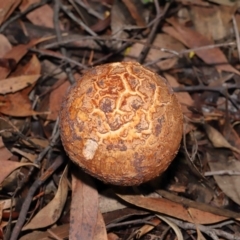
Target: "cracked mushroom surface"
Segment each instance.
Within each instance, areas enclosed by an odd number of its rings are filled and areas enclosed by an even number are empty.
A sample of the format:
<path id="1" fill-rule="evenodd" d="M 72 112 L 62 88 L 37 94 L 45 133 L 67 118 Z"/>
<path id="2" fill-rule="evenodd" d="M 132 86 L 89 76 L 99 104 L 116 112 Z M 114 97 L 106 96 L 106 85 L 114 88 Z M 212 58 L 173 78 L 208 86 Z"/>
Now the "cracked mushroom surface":
<path id="1" fill-rule="evenodd" d="M 64 148 L 72 161 L 73 161 L 91 175 L 107 183 L 124 186 L 129 186 L 138 185 L 154 178 L 164 172 L 177 154 L 181 142 L 183 127 L 183 117 L 181 107 L 171 87 L 165 79 L 152 71 L 134 62 L 118 62 L 98 66 L 93 68 L 88 71 L 70 88 L 63 102 L 60 114 L 60 121 L 61 137 Z"/>

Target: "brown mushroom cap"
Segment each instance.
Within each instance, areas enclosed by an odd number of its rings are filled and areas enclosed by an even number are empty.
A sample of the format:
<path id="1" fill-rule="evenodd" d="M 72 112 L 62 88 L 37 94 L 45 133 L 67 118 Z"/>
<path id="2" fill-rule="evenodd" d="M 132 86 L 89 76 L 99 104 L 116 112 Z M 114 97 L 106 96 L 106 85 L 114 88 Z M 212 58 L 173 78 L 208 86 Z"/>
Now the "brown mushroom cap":
<path id="1" fill-rule="evenodd" d="M 60 121 L 61 137 L 63 145 L 71 160 L 81 167 L 89 174 L 105 182 L 117 185 L 128 186 L 138 185 L 154 178 L 164 172 L 174 158 L 178 151 L 182 137 L 183 121 L 181 107 L 170 86 L 165 79 L 137 63 L 133 62 L 119 62 L 102 65 L 93 68 L 84 74 L 69 91 L 63 103 L 60 115 Z"/>

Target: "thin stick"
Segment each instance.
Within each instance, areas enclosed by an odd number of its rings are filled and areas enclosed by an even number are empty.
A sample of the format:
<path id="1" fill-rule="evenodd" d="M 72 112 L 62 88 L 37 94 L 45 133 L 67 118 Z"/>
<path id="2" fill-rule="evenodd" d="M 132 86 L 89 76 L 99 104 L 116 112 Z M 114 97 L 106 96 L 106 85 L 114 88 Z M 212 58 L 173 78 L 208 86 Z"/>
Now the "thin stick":
<path id="1" fill-rule="evenodd" d="M 140 55 L 139 56 L 137 61 L 140 63 L 143 63 L 148 53 L 151 48 L 151 44 L 153 41 L 155 37 L 157 29 L 159 25 L 166 13 L 169 8 L 169 7 L 171 3 L 169 2 L 167 2 L 164 9 L 162 13 L 160 13 L 160 9 L 159 5 L 158 0 L 155 0 L 154 3 L 155 3 L 155 7 L 157 11 L 157 19 L 153 25 L 153 26 L 149 35 L 146 42 L 146 46 L 145 44 Z"/>
<path id="2" fill-rule="evenodd" d="M 60 0 L 55 0 L 54 9 L 54 19 L 53 19 L 56 32 L 57 40 L 60 41 L 62 40 L 62 36 L 59 25 L 59 18 L 60 4 Z M 70 65 L 70 64 L 68 60 L 66 60 L 65 70 L 67 74 L 69 82 L 74 85 L 75 81 Z M 63 56 L 67 56 L 67 52 L 65 47 L 61 46 L 63 47 L 60 47 L 60 50 Z"/>
<path id="3" fill-rule="evenodd" d="M 50 1 L 51 0 L 42 0 L 42 1 L 32 4 L 25 10 L 22 12 L 15 15 L 11 18 L 8 19 L 5 23 L 1 25 L 0 29 L 0 33 L 1 33 L 12 23 L 23 16 L 24 16 L 30 12 L 42 6 Z"/>
<path id="4" fill-rule="evenodd" d="M 64 160 L 62 156 L 60 154 L 53 162 L 53 164 L 45 171 L 41 177 L 36 180 L 30 188 L 28 192 L 28 194 L 22 206 L 17 222 L 13 230 L 11 235 L 10 240 L 17 240 L 23 226 L 26 219 L 27 214 L 33 198 L 35 193 L 40 186 L 52 175 L 52 173 L 56 171 L 64 162 Z"/>

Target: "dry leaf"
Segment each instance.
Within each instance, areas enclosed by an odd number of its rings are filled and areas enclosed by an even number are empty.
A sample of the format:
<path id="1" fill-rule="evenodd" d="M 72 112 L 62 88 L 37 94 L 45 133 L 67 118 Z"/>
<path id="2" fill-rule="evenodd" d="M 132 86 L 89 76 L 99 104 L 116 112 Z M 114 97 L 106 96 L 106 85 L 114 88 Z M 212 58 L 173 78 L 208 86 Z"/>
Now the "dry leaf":
<path id="1" fill-rule="evenodd" d="M 203 235 L 199 229 L 198 225 L 196 225 L 197 235 L 197 240 L 206 240 L 206 239 Z"/>
<path id="2" fill-rule="evenodd" d="M 188 107 L 190 107 L 194 106 L 194 102 L 192 98 L 188 92 L 175 92 L 175 94 L 177 98 L 181 104 L 182 108 L 184 114 L 189 116 L 189 113 L 191 116 L 191 112 L 188 109 Z M 168 81 L 173 88 L 180 87 L 180 85 L 177 81 L 172 75 L 165 73 L 164 76 Z"/>
<path id="3" fill-rule="evenodd" d="M 5 146 L 2 140 L 2 137 L 0 137 L 0 153 L 1 159 L 6 160 L 8 160 L 12 155 L 12 154 Z"/>
<path id="4" fill-rule="evenodd" d="M 2 95 L 0 95 L 0 112 L 6 115 L 14 116 L 19 117 L 33 116 L 38 114 L 42 114 L 41 112 L 37 112 L 32 109 L 32 105 L 30 101 L 28 96 L 29 92 L 30 91 L 28 90 L 33 88 L 31 86 L 24 89 L 20 92 L 18 92 L 11 94 L 11 93 L 4 96 Z"/>
<path id="5" fill-rule="evenodd" d="M 107 234 L 108 240 L 119 240 L 120 238 L 114 233 L 109 233 Z"/>
<path id="6" fill-rule="evenodd" d="M 221 133 L 214 128 L 209 125 L 210 124 L 205 123 L 204 126 L 206 130 L 208 137 L 212 143 L 214 147 L 219 148 L 227 148 L 235 152 L 240 154 L 240 150 L 231 145 L 223 136 Z"/>
<path id="7" fill-rule="evenodd" d="M 49 102 L 49 109 L 50 113 L 47 117 L 47 120 L 56 120 L 58 116 L 59 112 L 62 102 L 64 95 L 65 97 L 66 92 L 70 85 L 69 81 L 65 81 L 63 84 L 56 88 L 50 93 Z"/>
<path id="8" fill-rule="evenodd" d="M 11 206 L 15 206 L 16 202 L 16 199 L 13 199 L 13 202 L 12 199 L 6 199 L 4 200 L 0 200 L 1 205 L 2 203 L 2 209 L 4 210 L 12 208 L 11 207 Z"/>
<path id="9" fill-rule="evenodd" d="M 20 154 L 22 156 L 32 162 L 34 162 L 34 161 L 37 157 L 38 155 L 37 154 L 33 154 L 28 152 L 25 152 L 20 149 L 16 148 L 12 148 L 11 150 L 12 152 Z"/>
<path id="10" fill-rule="evenodd" d="M 8 18 L 17 7 L 20 4 L 21 0 L 9 0 L 5 1 L 0 1 L 0 10 L 1 8 L 0 15 L 0 27 L 4 21 Z"/>
<path id="11" fill-rule="evenodd" d="M 224 125 L 223 131 L 223 135 L 230 144 L 238 149 L 240 149 L 240 138 L 238 134 L 230 123 L 225 122 Z M 235 156 L 236 156 L 238 160 L 240 160 L 240 156 L 239 154 L 235 154 Z"/>
<path id="12" fill-rule="evenodd" d="M 27 16 L 26 16 L 30 22 L 31 22 L 35 25 L 37 25 L 43 27 L 54 28 L 53 19 L 53 9 L 47 4 L 44 5 L 27 14 Z M 20 8 L 21 12 L 25 11 L 27 8 L 33 4 L 39 3 L 41 1 L 39 0 L 24 0 L 19 8 Z M 62 26 L 61 27 L 63 30 Z"/>
<path id="13" fill-rule="evenodd" d="M 202 6 L 198 6 L 194 5 L 196 6 L 191 6 L 191 14 L 193 21 L 195 27 L 198 32 L 210 39 L 217 40 L 221 40 L 230 34 L 231 19 L 235 9 L 232 7 L 226 7 L 210 5 L 212 6 L 208 8 Z"/>
<path id="14" fill-rule="evenodd" d="M 98 193 L 90 177 L 80 170 L 81 169 L 76 168 L 74 173 L 72 175 L 72 198 L 70 218 L 70 230 L 69 239 L 78 239 L 95 240 L 95 227 L 97 226 L 99 210 L 98 212 Z M 84 181 L 81 180 L 80 177 L 83 178 L 84 176 Z"/>
<path id="15" fill-rule="evenodd" d="M 28 87 L 27 87 L 21 91 L 19 91 L 15 93 L 10 93 L 4 96 L 0 95 L 0 112 L 5 114 L 6 115 L 14 116 L 18 117 L 33 116 L 41 113 L 32 110 L 32 104 L 29 99 L 29 94 L 33 88 L 34 84 Z M 40 75 L 41 70 L 41 66 L 39 61 L 35 55 L 32 56 L 32 57 L 26 65 L 18 67 L 11 76 L 30 75 Z"/>
<path id="16" fill-rule="evenodd" d="M 59 183 L 58 189 L 54 197 L 45 207 L 40 210 L 26 226 L 24 226 L 22 230 L 26 230 L 42 228 L 49 226 L 55 223 L 59 218 L 60 217 L 66 201 L 68 193 L 68 182 L 67 178 L 68 170 L 68 165 L 67 165 L 64 170 Z"/>
<path id="17" fill-rule="evenodd" d="M 186 46 L 187 46 L 187 43 L 182 35 L 177 31 L 176 30 L 173 26 L 164 25 L 162 28 L 162 31 L 175 38 Z"/>
<path id="18" fill-rule="evenodd" d="M 239 14 L 235 14 L 235 17 L 237 25 L 238 30 L 240 33 L 240 14 L 238 13 Z"/>
<path id="19" fill-rule="evenodd" d="M 101 240 L 108 240 L 108 236 L 107 235 L 105 223 L 102 215 L 100 211 L 98 211 L 98 215 L 97 222 L 96 226 L 95 226 L 94 239 Z"/>
<path id="20" fill-rule="evenodd" d="M 227 219 L 229 218 L 225 217 L 217 215 L 190 207 L 182 206 L 181 204 L 173 202 L 169 200 L 161 198 L 149 198 L 137 195 L 126 195 L 118 194 L 118 196 L 127 202 L 139 207 L 170 216 L 181 219 L 188 222 L 200 224 L 210 224 L 219 222 Z M 189 211 L 191 211 L 191 216 L 189 215 Z"/>
<path id="21" fill-rule="evenodd" d="M 0 182 L 1 184 L 8 175 L 9 175 L 15 170 L 21 167 L 26 166 L 32 166 L 39 167 L 35 164 L 31 163 L 25 163 L 10 161 L 4 160 L 0 160 L 1 167 L 0 170 Z"/>
<path id="22" fill-rule="evenodd" d="M 48 240 L 53 239 L 53 235 L 48 231 L 31 231 L 31 232 L 21 237 L 20 240 Z M 69 233 L 69 224 L 65 224 L 63 225 L 53 226 L 53 227 L 49 229 L 52 233 L 60 239 L 68 239 Z"/>
<path id="23" fill-rule="evenodd" d="M 42 148 L 44 148 L 48 146 L 49 145 L 49 141 L 46 139 L 39 138 L 35 137 L 29 137 L 28 140 L 29 140 L 35 144 L 36 145 Z M 23 139 L 22 140 L 22 141 L 26 146 L 31 147 L 33 146 L 27 141 Z"/>
<path id="24" fill-rule="evenodd" d="M 0 202 L 0 224 L 2 221 L 3 207 L 4 203 L 2 202 Z"/>
<path id="25" fill-rule="evenodd" d="M 41 64 L 36 55 L 34 53 L 31 58 L 28 62 L 28 63 L 23 66 L 21 65 L 19 65 L 15 71 L 11 74 L 11 77 L 15 77 L 23 75 L 40 75 L 41 73 Z"/>
<path id="26" fill-rule="evenodd" d="M 213 45 L 214 45 L 214 42 L 210 40 L 201 34 L 183 25 L 179 24 L 175 18 L 166 19 L 176 30 L 181 36 L 181 39 L 177 39 L 179 40 L 183 39 L 183 43 L 190 48 L 196 48 L 204 46 Z M 199 51 L 196 51 L 196 54 L 204 61 L 209 64 L 215 64 L 215 67 L 220 71 L 225 71 L 235 73 L 239 75 L 240 75 L 240 72 L 238 71 L 229 64 L 227 59 L 223 53 L 219 48 L 213 48 L 209 49 L 203 49 Z M 172 32 L 168 32 L 169 34 Z"/>
<path id="27" fill-rule="evenodd" d="M 194 102 L 189 93 L 185 92 L 175 92 L 175 94 L 177 98 L 181 105 L 183 114 L 189 118 L 193 117 L 192 116 L 192 112 L 188 108 L 194 106 Z M 164 73 L 164 76 L 168 81 L 173 88 L 178 87 L 180 87 L 180 85 L 175 78 L 171 75 L 167 73 Z M 195 126 L 189 122 L 184 121 L 184 129 L 185 135 L 194 129 L 195 129 Z"/>
<path id="28" fill-rule="evenodd" d="M 99 208 L 101 213 L 105 213 L 110 212 L 121 209 L 126 208 L 127 206 L 121 203 L 114 193 L 114 192 L 108 189 L 103 192 L 102 191 L 99 195 Z"/>
<path id="29" fill-rule="evenodd" d="M 38 39 L 34 39 L 32 40 L 27 44 L 26 45 L 20 44 L 14 47 L 3 56 L 3 58 L 10 59 L 12 59 L 15 63 L 16 64 L 22 59 L 29 50 L 29 48 L 30 48 L 37 44 L 52 38 L 54 37 L 46 37 L 44 38 Z M 13 70 L 6 68 L 0 66 L 0 80 L 3 79 L 7 78 L 7 77 L 11 72 Z"/>
<path id="30" fill-rule="evenodd" d="M 238 7 L 236 6 L 240 7 L 240 1 L 237 1 L 233 0 L 235 1 L 231 0 L 211 0 L 211 2 L 216 3 L 220 5 L 233 6 Z"/>
<path id="31" fill-rule="evenodd" d="M 239 184 L 240 176 L 238 175 L 213 175 L 213 176 L 221 190 L 235 202 L 240 205 L 240 193 Z M 211 170 L 212 171 L 225 171 L 240 172 L 240 162 L 235 160 L 230 160 L 226 159 L 226 157 L 219 152 L 213 151 L 213 154 L 211 154 L 207 153 L 208 163 Z M 217 154 L 217 160 L 215 156 L 216 156 Z"/>
<path id="32" fill-rule="evenodd" d="M 132 17 L 136 22 L 137 26 L 145 28 L 146 26 L 145 20 L 142 14 L 141 15 L 141 11 L 143 11 L 143 5 L 141 4 L 134 4 L 138 2 L 138 1 L 133 2 L 135 1 L 122 0 L 123 4 L 124 3 Z"/>
<path id="33" fill-rule="evenodd" d="M 0 57 L 3 57 L 6 53 L 12 49 L 12 46 L 9 41 L 4 35 L 0 34 Z"/>
<path id="34" fill-rule="evenodd" d="M 178 57 L 174 57 L 173 54 L 159 50 L 154 49 L 150 49 L 145 62 L 149 62 L 162 58 L 162 60 L 159 61 L 155 64 L 162 70 L 167 70 L 173 68 L 174 66 L 177 62 L 179 58 Z M 157 34 L 153 43 L 154 46 L 161 48 L 168 49 L 173 51 L 177 51 L 177 52 L 185 49 L 184 45 L 179 41 L 175 38 L 167 34 Z M 125 60 L 129 60 L 128 59 L 132 60 L 132 58 L 137 58 L 141 52 L 144 46 L 144 44 L 136 43 L 129 48 L 129 51 L 127 51 L 126 58 Z M 168 59 L 164 59 L 165 58 L 170 58 Z"/>
<path id="35" fill-rule="evenodd" d="M 24 45 L 18 44 L 20 45 L 15 46 L 2 57 L 8 59 L 13 59 L 15 61 L 16 65 L 28 51 L 29 48 L 33 46 L 34 46 L 35 42 L 36 41 L 32 41 L 28 44 Z M 0 80 L 3 79 L 4 79 L 8 76 L 11 71 L 11 69 L 7 69 L 2 67 L 0 67 Z"/>
<path id="36" fill-rule="evenodd" d="M 40 76 L 41 75 L 24 75 L 26 76 L 21 76 L 9 78 L 8 79 L 0 80 L 0 94 L 14 93 L 27 87 L 30 85 L 31 85 L 37 81 Z"/>

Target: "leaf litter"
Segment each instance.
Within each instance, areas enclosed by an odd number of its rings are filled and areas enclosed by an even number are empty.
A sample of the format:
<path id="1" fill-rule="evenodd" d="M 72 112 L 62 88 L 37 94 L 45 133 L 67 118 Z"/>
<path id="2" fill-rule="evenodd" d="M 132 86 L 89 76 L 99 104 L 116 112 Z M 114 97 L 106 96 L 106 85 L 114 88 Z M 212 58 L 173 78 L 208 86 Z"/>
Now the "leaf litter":
<path id="1" fill-rule="evenodd" d="M 111 0 L 87 1 L 76 0 L 68 1 L 57 0 L 53 2 L 42 0 L 24 1 L 0 1 L 0 164 L 0 239 L 82 239 L 86 240 L 131 239 L 239 239 L 240 234 L 239 219 L 240 194 L 239 189 L 240 169 L 239 165 L 240 153 L 239 75 L 240 71 L 239 56 L 239 47 L 240 15 L 239 4 L 226 0 L 202 1 L 188 1 L 180 0 L 173 3 L 158 1 L 115 1 Z M 181 104 L 184 117 L 184 141 L 176 158 L 167 171 L 160 177 L 134 188 L 122 188 L 110 186 L 91 178 L 73 165 L 64 153 L 59 136 L 58 115 L 62 100 L 69 87 L 85 70 L 97 65 L 116 61 L 140 61 L 144 65 L 162 75 L 168 80 Z"/>

